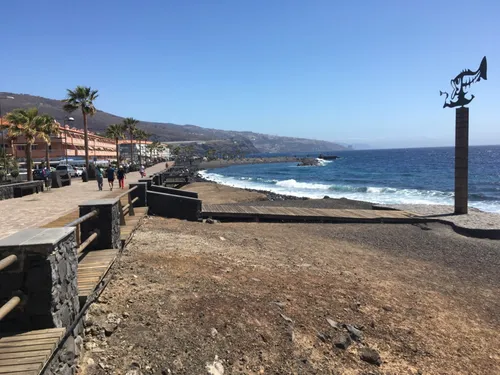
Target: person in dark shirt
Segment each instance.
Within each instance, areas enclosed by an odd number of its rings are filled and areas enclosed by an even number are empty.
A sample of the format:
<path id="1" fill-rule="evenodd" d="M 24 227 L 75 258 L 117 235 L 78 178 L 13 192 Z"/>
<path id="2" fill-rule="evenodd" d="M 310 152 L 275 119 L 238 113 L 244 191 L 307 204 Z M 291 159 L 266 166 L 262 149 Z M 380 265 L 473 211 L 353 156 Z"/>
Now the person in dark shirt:
<path id="1" fill-rule="evenodd" d="M 115 169 L 110 165 L 108 169 L 107 170 L 107 175 L 109 186 L 111 191 L 113 190 L 115 175 Z"/>
<path id="2" fill-rule="evenodd" d="M 119 186 L 121 189 L 125 189 L 124 188 L 125 170 L 124 170 L 123 166 L 120 166 L 117 172 L 117 177 L 119 182 Z"/>

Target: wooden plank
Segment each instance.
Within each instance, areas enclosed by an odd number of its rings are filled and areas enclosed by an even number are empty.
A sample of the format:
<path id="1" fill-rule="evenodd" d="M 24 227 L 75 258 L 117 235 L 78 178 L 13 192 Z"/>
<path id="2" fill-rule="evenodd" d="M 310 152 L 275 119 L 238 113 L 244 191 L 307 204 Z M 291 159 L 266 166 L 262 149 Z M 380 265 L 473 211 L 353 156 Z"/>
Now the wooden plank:
<path id="1" fill-rule="evenodd" d="M 47 338 L 43 339 L 29 340 L 18 341 L 8 342 L 2 343 L 4 342 L 0 341 L 0 350 L 1 352 L 1 348 L 21 347 L 25 346 L 38 345 L 48 344 L 55 343 L 53 342 L 58 340 L 54 338 Z"/>
<path id="2" fill-rule="evenodd" d="M 35 357 L 43 356 L 47 357 L 53 352 L 49 349 L 45 350 L 25 351 L 24 351 L 16 353 L 0 353 L 0 361 L 4 360 L 13 359 L 19 359 Z"/>
<path id="3" fill-rule="evenodd" d="M 27 370 L 28 371 L 38 371 L 42 369 L 43 363 L 38 363 L 36 364 L 25 364 L 6 366 L 0 366 L 0 374 L 4 374 L 17 373 L 25 374 Z"/>
<path id="4" fill-rule="evenodd" d="M 47 355 L 43 355 L 41 356 L 37 356 L 20 358 L 6 359 L 0 359 L 0 369 L 4 366 L 18 365 L 25 364 L 43 364 L 47 357 Z M 49 350 L 49 356 L 51 352 Z"/>
<path id="5" fill-rule="evenodd" d="M 5 347 L 1 348 L 0 351 L 1 354 L 12 353 L 24 353 L 32 351 L 48 350 L 52 350 L 55 346 L 55 343 L 49 343 L 47 344 L 43 344 L 29 345 L 23 346 Z"/>
<path id="6" fill-rule="evenodd" d="M 37 335 L 42 333 L 57 332 L 61 334 L 61 335 L 65 332 L 65 328 L 50 328 L 46 329 L 43 329 L 30 331 L 26 332 L 9 334 L 0 335 L 0 342 L 5 337 L 17 336 L 28 337 L 33 335 Z"/>
<path id="7" fill-rule="evenodd" d="M 28 336 L 16 335 L 8 337 L 3 337 L 0 341 L 0 345 L 2 344 L 15 342 L 28 341 L 42 339 L 49 339 L 62 337 L 60 332 L 47 332 L 45 333 L 35 334 Z"/>

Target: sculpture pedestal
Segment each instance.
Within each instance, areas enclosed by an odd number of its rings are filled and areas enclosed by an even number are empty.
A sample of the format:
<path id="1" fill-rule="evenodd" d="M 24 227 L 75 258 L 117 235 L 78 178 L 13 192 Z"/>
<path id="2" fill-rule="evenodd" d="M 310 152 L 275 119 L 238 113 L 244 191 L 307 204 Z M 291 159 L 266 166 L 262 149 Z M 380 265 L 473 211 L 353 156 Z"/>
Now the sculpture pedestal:
<path id="1" fill-rule="evenodd" d="M 455 152 L 455 214 L 468 214 L 468 158 L 469 136 L 469 108 L 466 107 L 456 108 L 456 129 Z"/>

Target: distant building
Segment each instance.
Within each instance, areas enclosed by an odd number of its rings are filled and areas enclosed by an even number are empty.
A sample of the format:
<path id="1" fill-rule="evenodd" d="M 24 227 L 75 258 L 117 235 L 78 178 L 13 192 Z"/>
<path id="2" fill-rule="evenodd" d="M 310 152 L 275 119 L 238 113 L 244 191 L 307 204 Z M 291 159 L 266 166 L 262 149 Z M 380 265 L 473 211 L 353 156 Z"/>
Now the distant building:
<path id="1" fill-rule="evenodd" d="M 84 133 L 81 129 L 71 128 L 68 125 L 59 127 L 59 132 L 51 136 L 51 143 L 49 147 L 49 156 L 52 161 L 71 159 L 80 159 L 85 157 L 84 138 Z M 92 132 L 88 132 L 89 156 L 89 160 L 108 160 L 116 158 L 116 148 L 115 141 L 98 135 Z M 7 154 L 13 155 L 17 159 L 24 162 L 26 158 L 26 141 L 24 137 L 12 139 L 5 136 L 3 144 L 0 144 L 0 148 L 5 149 Z M 45 160 L 47 143 L 42 139 L 36 139 L 32 147 L 32 158 L 34 162 Z"/>

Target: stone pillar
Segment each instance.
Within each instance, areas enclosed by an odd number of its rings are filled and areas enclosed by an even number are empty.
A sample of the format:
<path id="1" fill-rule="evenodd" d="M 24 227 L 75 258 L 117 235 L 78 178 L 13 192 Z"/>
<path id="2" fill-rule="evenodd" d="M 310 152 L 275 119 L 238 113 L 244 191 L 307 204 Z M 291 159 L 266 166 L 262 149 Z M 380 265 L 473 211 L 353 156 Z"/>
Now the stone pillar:
<path id="1" fill-rule="evenodd" d="M 456 108 L 456 131 L 455 154 L 455 214 L 468 214 L 468 158 L 469 136 L 469 108 L 465 107 Z"/>
<path id="2" fill-rule="evenodd" d="M 31 330 L 37 329 L 69 327 L 73 322 L 80 308 L 78 295 L 77 280 L 77 273 L 78 263 L 76 249 L 75 228 L 71 227 L 63 228 L 35 228 L 23 230 L 0 241 L 0 259 L 12 254 L 16 255 L 18 259 L 15 263 L 0 272 L 0 305 L 15 295 L 20 295 L 22 303 L 0 322 L 0 332 Z"/>
<path id="3" fill-rule="evenodd" d="M 81 224 L 81 242 L 84 242 L 90 235 L 96 231 L 98 231 L 99 235 L 87 248 L 87 250 L 117 249 L 120 248 L 120 218 L 119 199 L 117 198 L 107 199 L 91 200 L 80 205 L 80 217 L 96 209 L 98 210 L 99 214 L 85 221 Z"/>
<path id="4" fill-rule="evenodd" d="M 142 178 L 144 179 L 139 179 L 138 182 L 143 182 L 147 183 L 147 188 L 149 189 L 151 186 L 153 182 L 153 179 L 151 178 Z"/>
<path id="5" fill-rule="evenodd" d="M 140 199 L 134 204 L 134 207 L 146 207 L 147 205 L 147 183 L 143 182 L 139 182 L 137 183 L 133 183 L 129 184 L 129 188 L 132 188 L 136 186 L 138 188 L 130 193 L 132 199 L 133 199 L 137 197 Z"/>

